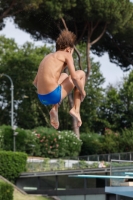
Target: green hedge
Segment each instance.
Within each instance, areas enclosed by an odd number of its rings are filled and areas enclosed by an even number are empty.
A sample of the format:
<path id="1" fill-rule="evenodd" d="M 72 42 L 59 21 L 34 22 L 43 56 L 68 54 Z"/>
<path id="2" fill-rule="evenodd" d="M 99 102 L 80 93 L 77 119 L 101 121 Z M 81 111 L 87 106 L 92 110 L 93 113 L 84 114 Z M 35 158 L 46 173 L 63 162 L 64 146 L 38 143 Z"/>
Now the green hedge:
<path id="1" fill-rule="evenodd" d="M 21 174 L 19 173 L 26 171 L 27 155 L 28 154 L 18 152 L 4 151 L 0 151 L 0 175 L 1 175 L 9 180 L 13 182 L 15 182 L 16 178 Z"/>
<path id="2" fill-rule="evenodd" d="M 0 180 L 0 200 L 13 200 L 13 186 Z"/>
<path id="3" fill-rule="evenodd" d="M 76 137 L 76 135 L 71 131 L 58 131 L 54 129 L 46 128 L 42 127 L 38 127 L 34 129 L 32 133 L 33 134 L 36 136 L 36 145 L 34 151 L 34 155 L 37 156 L 41 156 L 50 158 L 54 158 L 71 157 L 75 157 L 79 155 L 79 153 L 81 150 L 82 141 Z"/>
<path id="4" fill-rule="evenodd" d="M 18 128 L 14 131 L 17 132 L 18 132 L 18 134 L 15 138 L 16 144 L 16 151 L 19 152 L 25 152 L 31 155 L 33 151 L 32 145 L 35 145 L 35 139 L 36 137 L 31 133 L 33 132 L 29 130 L 25 130 L 21 128 Z M 1 127 L 0 125 L 0 139 L 1 137 L 0 145 L 0 149 L 6 151 L 12 151 L 13 149 L 13 131 L 11 126 L 2 125 Z"/>

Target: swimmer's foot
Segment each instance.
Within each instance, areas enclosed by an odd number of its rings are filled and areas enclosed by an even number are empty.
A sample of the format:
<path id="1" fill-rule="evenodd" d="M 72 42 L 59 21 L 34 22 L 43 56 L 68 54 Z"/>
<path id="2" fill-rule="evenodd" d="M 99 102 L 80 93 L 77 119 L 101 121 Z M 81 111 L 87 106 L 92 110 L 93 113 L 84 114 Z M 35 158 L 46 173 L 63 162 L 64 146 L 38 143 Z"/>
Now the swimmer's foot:
<path id="1" fill-rule="evenodd" d="M 58 113 L 55 109 L 51 109 L 50 113 L 49 111 L 50 117 L 50 122 L 52 126 L 56 129 L 60 128 L 59 127 L 58 114 Z"/>
<path id="2" fill-rule="evenodd" d="M 74 108 L 72 108 L 69 112 L 71 116 L 75 118 L 77 121 L 77 127 L 80 127 L 82 125 L 81 116 L 80 118 L 80 113 L 78 111 L 78 114 Z"/>

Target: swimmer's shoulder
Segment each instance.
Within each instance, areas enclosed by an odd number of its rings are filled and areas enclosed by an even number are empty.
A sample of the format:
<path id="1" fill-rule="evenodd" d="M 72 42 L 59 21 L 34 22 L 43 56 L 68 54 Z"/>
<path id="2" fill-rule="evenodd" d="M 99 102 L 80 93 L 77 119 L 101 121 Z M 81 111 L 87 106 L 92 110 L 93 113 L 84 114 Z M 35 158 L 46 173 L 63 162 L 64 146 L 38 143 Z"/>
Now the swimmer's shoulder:
<path id="1" fill-rule="evenodd" d="M 43 64 L 50 61 L 50 62 L 54 62 L 55 63 L 59 61 L 60 62 L 67 63 L 67 61 L 73 59 L 71 54 L 67 52 L 63 51 L 59 50 L 61 51 L 57 51 L 53 53 L 51 53 L 46 56 L 45 57 L 43 60 Z"/>
<path id="2" fill-rule="evenodd" d="M 57 59 L 61 59 L 65 61 L 66 59 L 67 57 L 67 59 L 72 58 L 72 55 L 70 53 L 63 51 L 60 50 L 54 53 L 54 54 Z"/>

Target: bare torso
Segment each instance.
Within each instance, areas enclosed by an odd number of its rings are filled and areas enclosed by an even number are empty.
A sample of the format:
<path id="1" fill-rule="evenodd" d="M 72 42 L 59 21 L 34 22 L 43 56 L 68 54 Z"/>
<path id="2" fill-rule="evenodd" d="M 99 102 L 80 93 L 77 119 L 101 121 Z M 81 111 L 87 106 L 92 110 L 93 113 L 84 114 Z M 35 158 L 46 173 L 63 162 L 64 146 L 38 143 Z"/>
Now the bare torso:
<path id="1" fill-rule="evenodd" d="M 65 63 L 65 56 L 63 56 L 67 53 L 62 51 L 57 51 L 57 52 L 49 54 L 41 61 L 38 71 L 37 76 L 37 83 L 36 81 L 37 86 L 37 90 L 38 94 L 46 94 L 52 92 L 58 85 L 58 81 L 62 71 L 64 70 L 66 64 Z"/>

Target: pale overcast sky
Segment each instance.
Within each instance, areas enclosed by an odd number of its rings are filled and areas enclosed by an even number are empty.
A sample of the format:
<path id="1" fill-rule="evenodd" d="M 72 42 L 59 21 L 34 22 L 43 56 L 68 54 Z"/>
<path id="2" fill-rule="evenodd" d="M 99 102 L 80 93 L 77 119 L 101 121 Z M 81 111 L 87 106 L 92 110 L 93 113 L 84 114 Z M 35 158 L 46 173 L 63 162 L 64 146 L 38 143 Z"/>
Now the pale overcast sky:
<path id="1" fill-rule="evenodd" d="M 99 62 L 100 62 L 101 66 L 101 71 L 106 80 L 105 85 L 104 83 L 105 88 L 109 83 L 114 84 L 115 84 L 120 81 L 121 81 L 122 77 L 126 75 L 128 73 L 123 73 L 121 69 L 114 64 L 110 63 L 109 60 L 108 56 L 106 53 L 104 56 L 100 57 L 94 56 L 96 55 L 92 55 L 90 56 L 94 57 L 94 61 Z M 5 28 L 1 31 L 0 32 L 1 35 L 5 35 L 8 38 L 14 38 L 16 43 L 19 45 L 23 45 L 27 41 L 35 43 L 37 45 L 42 46 L 44 43 L 41 41 L 35 41 L 31 38 L 30 34 L 27 33 L 23 31 L 16 28 L 12 21 L 13 20 L 7 19 Z"/>

